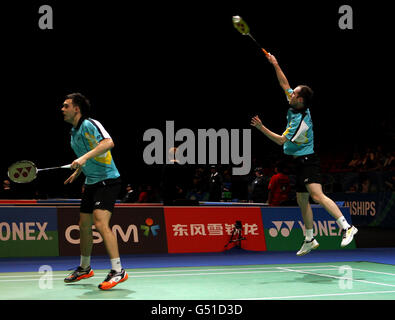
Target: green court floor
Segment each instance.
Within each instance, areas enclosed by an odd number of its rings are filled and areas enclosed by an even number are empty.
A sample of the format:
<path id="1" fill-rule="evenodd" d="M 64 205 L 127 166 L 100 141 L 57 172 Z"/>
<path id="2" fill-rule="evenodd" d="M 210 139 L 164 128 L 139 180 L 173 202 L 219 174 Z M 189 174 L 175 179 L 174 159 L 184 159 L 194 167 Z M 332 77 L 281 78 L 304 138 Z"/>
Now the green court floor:
<path id="1" fill-rule="evenodd" d="M 101 291 L 96 287 L 105 277 L 109 270 L 95 270 L 95 277 L 71 284 L 66 284 L 62 281 L 69 271 L 59 271 L 42 273 L 36 272 L 26 272 L 0 273 L 0 299 L 75 300 L 106 299 L 163 300 L 201 300 L 256 299 L 260 300 L 307 299 L 343 300 L 348 299 L 356 300 L 363 299 L 395 299 L 395 266 L 368 262 L 337 262 L 333 263 L 313 263 L 305 264 L 229 266 L 169 268 L 149 268 L 127 269 L 129 276 L 128 280 L 109 291 Z"/>

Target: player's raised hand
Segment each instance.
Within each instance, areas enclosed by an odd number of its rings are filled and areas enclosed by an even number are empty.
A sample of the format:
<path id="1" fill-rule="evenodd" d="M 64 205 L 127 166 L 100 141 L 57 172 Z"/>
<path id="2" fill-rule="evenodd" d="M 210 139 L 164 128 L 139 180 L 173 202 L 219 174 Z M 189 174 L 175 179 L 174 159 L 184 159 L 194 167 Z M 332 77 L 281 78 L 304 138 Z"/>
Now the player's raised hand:
<path id="1" fill-rule="evenodd" d="M 268 52 L 268 56 L 267 54 L 266 56 L 268 60 L 271 64 L 276 65 L 278 64 L 278 62 L 275 56 L 269 53 Z"/>
<path id="2" fill-rule="evenodd" d="M 259 117 L 257 115 L 255 116 L 251 119 L 251 126 L 253 126 L 257 128 L 258 130 L 262 125 L 262 123 Z"/>

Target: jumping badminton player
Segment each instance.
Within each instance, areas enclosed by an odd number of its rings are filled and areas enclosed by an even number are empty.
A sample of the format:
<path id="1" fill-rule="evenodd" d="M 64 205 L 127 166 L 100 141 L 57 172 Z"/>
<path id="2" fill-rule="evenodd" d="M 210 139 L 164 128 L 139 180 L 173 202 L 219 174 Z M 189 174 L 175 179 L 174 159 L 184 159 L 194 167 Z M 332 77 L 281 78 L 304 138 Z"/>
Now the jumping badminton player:
<path id="1" fill-rule="evenodd" d="M 298 257 L 304 255 L 317 248 L 319 244 L 313 236 L 313 213 L 309 201 L 309 195 L 317 203 L 321 205 L 335 218 L 338 225 L 342 230 L 342 236 L 341 247 L 347 246 L 353 239 L 358 230 L 354 226 L 350 226 L 335 203 L 323 193 L 321 183 L 320 162 L 318 157 L 314 152 L 314 141 L 313 126 L 309 108 L 311 106 L 313 91 L 308 86 L 302 85 L 297 86 L 295 89 L 291 89 L 287 79 L 281 69 L 274 55 L 268 54 L 267 58 L 274 68 L 280 85 L 285 92 L 290 106 L 287 115 L 287 119 L 288 123 L 285 132 L 281 135 L 274 133 L 264 126 L 258 116 L 253 117 L 250 124 L 255 127 L 271 140 L 279 145 L 282 145 L 286 155 L 292 156 L 295 163 L 296 175 L 296 187 L 297 203 L 301 210 L 302 216 L 305 226 L 305 239 L 301 248 L 297 253 Z"/>
<path id="2" fill-rule="evenodd" d="M 111 137 L 99 122 L 88 117 L 90 106 L 89 102 L 81 93 L 73 93 L 66 96 L 62 109 L 64 120 L 72 125 L 71 134 L 71 146 L 78 158 L 72 162 L 71 168 L 76 170 L 64 183 L 71 183 L 83 172 L 86 177 L 84 190 L 81 202 L 79 228 L 80 226 L 80 245 L 81 255 L 80 266 L 63 280 L 67 283 L 74 282 L 94 275 L 90 265 L 90 260 L 92 248 L 92 223 L 97 228 L 103 239 L 106 249 L 111 261 L 111 270 L 103 282 L 98 287 L 103 290 L 109 289 L 128 278 L 126 271 L 122 268 L 119 254 L 117 241 L 109 226 L 109 222 L 113 211 L 115 202 L 121 189 L 120 175 L 115 165 L 110 151 L 114 146 Z"/>

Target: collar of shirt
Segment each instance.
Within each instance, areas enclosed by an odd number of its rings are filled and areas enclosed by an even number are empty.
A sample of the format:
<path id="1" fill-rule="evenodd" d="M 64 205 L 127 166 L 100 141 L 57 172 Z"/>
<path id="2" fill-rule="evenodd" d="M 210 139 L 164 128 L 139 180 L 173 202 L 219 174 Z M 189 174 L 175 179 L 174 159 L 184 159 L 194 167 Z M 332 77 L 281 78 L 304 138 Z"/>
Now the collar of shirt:
<path id="1" fill-rule="evenodd" d="M 83 121 L 88 118 L 84 117 L 81 117 L 77 124 L 78 125 L 74 128 L 73 126 L 70 132 L 71 133 L 76 132 L 74 131 L 78 131 L 81 126 Z"/>
<path id="2" fill-rule="evenodd" d="M 306 111 L 308 110 L 308 108 L 298 109 L 300 110 L 295 109 L 291 107 L 291 108 L 288 109 L 294 114 L 301 113 L 303 114 L 307 112 Z"/>

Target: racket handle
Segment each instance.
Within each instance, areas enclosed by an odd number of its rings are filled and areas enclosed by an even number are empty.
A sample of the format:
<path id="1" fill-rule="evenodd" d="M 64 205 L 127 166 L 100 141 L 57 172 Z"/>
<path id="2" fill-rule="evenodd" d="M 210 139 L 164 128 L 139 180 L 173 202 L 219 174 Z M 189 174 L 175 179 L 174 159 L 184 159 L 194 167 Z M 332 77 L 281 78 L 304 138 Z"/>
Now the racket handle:
<path id="1" fill-rule="evenodd" d="M 66 165 L 60 167 L 62 168 L 69 169 L 71 168 L 71 164 Z"/>
<path id="2" fill-rule="evenodd" d="M 268 52 L 263 48 L 261 48 L 265 55 L 268 56 Z"/>

